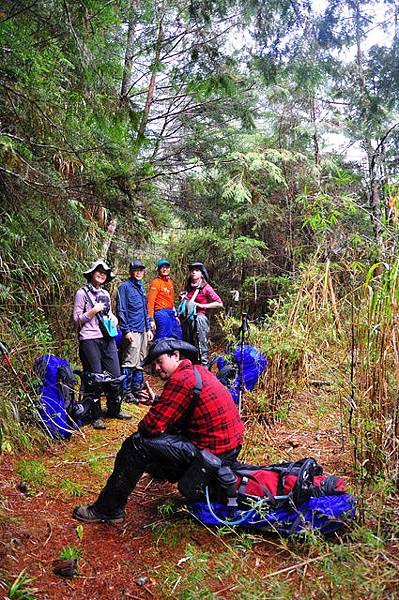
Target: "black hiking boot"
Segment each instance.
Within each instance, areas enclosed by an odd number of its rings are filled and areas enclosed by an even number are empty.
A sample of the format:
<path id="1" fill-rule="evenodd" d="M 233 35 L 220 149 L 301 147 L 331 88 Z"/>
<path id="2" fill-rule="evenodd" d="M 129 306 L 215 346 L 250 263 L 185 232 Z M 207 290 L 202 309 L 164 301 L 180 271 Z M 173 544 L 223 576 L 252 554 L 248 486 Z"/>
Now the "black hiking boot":
<path id="1" fill-rule="evenodd" d="M 130 391 L 123 397 L 123 401 L 127 403 L 138 404 L 140 403 L 140 401 L 138 397 L 132 392 Z"/>
<path id="2" fill-rule="evenodd" d="M 111 412 L 111 416 L 108 412 L 104 414 L 106 418 L 122 420 L 128 420 L 132 418 L 132 415 L 128 413 L 121 411 L 120 412 L 115 415 L 114 416 Z"/>
<path id="3" fill-rule="evenodd" d="M 123 522 L 125 518 L 125 511 L 122 509 L 118 510 L 115 514 L 111 515 L 105 515 L 99 512 L 91 505 L 82 505 L 74 508 L 72 516 L 76 519 L 83 522 L 88 523 L 105 523 L 118 524 Z"/>
<path id="4" fill-rule="evenodd" d="M 106 428 L 104 421 L 100 418 L 97 418 L 91 423 L 93 428 L 99 430 L 105 430 Z"/>

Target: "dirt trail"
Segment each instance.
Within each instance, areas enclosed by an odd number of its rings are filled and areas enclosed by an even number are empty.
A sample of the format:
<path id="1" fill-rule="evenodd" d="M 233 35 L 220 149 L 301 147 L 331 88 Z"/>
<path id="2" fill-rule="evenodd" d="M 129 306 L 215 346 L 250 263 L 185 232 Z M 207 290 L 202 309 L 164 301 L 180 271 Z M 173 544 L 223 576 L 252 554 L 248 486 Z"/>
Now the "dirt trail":
<path id="1" fill-rule="evenodd" d="M 258 582 L 272 569 L 285 568 L 288 557 L 275 541 L 264 538 L 242 550 L 243 539 L 233 533 L 223 537 L 193 521 L 179 505 L 180 500 L 175 486 L 165 483 L 157 483 L 144 476 L 129 500 L 126 521 L 121 525 L 80 525 L 71 516 L 74 505 L 91 502 L 111 471 L 115 454 L 123 439 L 133 431 L 147 409 L 130 405 L 123 407 L 132 413 L 133 421 L 108 421 L 106 431 L 98 432 L 86 427 L 83 437 L 77 434 L 70 441 L 54 444 L 40 456 L 17 457 L 7 454 L 1 456 L 0 495 L 0 563 L 11 581 L 24 569 L 29 576 L 36 579 L 29 586 L 37 589 L 35 597 L 44 600 L 79 599 L 169 598 L 240 598 L 240 583 L 235 572 L 229 573 L 221 558 L 221 553 L 231 554 L 231 561 L 243 571 L 239 577 Z M 257 450 L 259 461 L 264 462 L 314 456 L 330 472 L 348 473 L 348 459 L 342 448 L 337 414 L 320 408 L 329 398 L 300 393 L 296 398 L 290 419 L 264 431 L 263 442 Z M 78 576 L 69 579 L 53 574 L 53 562 L 67 546 L 72 546 L 81 553 L 78 563 Z M 21 472 L 30 473 L 31 481 L 21 482 Z M 197 590 L 205 588 L 204 594 L 190 594 L 190 589 Z M 249 430 L 247 436 L 249 445 L 253 436 Z M 260 582 L 259 593 L 254 598 L 262 597 Z M 175 503 L 173 515 L 170 506 Z"/>

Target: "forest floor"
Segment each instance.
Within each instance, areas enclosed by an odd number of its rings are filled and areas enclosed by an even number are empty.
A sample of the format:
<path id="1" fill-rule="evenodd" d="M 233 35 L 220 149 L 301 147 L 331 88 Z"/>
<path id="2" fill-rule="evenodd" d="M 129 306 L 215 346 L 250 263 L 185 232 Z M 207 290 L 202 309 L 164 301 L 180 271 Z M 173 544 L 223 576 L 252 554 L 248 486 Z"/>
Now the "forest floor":
<path id="1" fill-rule="evenodd" d="M 71 518 L 74 505 L 92 502 L 111 471 L 115 454 L 124 438 L 136 429 L 136 425 L 148 409 L 139 406 L 123 405 L 133 416 L 131 421 L 107 421 L 107 430 L 98 432 L 87 427 L 69 441 L 51 444 L 41 455 L 16 456 L 8 453 L 1 455 L 0 494 L 0 563 L 4 577 L 0 582 L 0 594 L 13 598 L 110 600 L 168 598 L 220 600 L 290 598 L 399 598 L 397 575 L 399 548 L 397 531 L 386 544 L 368 527 L 354 525 L 351 532 L 325 539 L 314 535 L 286 538 L 233 531 L 225 527 L 215 531 L 204 526 L 189 515 L 174 485 L 155 482 L 145 475 L 128 501 L 126 521 L 120 525 L 86 525 Z M 325 468 L 325 472 L 338 474 L 350 481 L 352 474 L 348 446 L 340 431 L 338 408 L 330 391 L 313 389 L 294 394 L 288 418 L 270 427 L 257 423 L 250 416 L 242 459 L 263 464 L 312 456 Z M 54 560 L 77 556 L 77 574 L 70 579 L 53 574 Z M 14 593 L 6 592 L 13 581 Z"/>

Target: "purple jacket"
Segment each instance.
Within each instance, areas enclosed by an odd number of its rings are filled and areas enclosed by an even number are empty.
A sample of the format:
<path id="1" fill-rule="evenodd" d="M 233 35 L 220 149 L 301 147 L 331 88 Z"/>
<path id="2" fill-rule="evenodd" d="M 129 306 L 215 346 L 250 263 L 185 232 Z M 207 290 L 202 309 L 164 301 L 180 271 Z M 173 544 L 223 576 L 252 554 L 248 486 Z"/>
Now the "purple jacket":
<path id="1" fill-rule="evenodd" d="M 81 287 L 77 292 L 75 297 L 73 315 L 73 319 L 75 327 L 79 334 L 79 340 L 86 340 L 90 339 L 103 338 L 103 334 L 102 334 L 98 324 L 98 320 L 96 316 L 90 317 L 86 314 L 92 309 L 83 290 Z M 88 290 L 88 294 L 94 305 L 96 302 L 96 297 Z M 108 292 L 102 288 L 101 291 L 102 294 L 108 296 L 110 302 L 110 296 Z M 108 317 L 117 319 L 110 309 Z"/>

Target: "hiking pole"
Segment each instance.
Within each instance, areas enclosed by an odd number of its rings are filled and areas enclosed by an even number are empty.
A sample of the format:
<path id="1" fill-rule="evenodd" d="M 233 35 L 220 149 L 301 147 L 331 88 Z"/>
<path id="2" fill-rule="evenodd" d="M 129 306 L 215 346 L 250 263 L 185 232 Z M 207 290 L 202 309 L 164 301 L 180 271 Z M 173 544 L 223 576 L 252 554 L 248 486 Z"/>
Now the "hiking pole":
<path id="1" fill-rule="evenodd" d="M 243 398 L 245 390 L 243 373 L 244 359 L 244 348 L 245 338 L 249 336 L 249 332 L 248 317 L 247 313 L 242 313 L 242 317 L 241 326 L 239 332 L 240 359 L 239 368 L 239 375 L 240 379 L 239 384 L 239 397 L 238 406 L 239 414 L 241 414 Z"/>
<path id="2" fill-rule="evenodd" d="M 20 385 L 22 390 L 29 401 L 36 414 L 40 421 L 42 425 L 52 440 L 55 437 L 52 435 L 40 413 L 35 403 L 31 397 L 21 377 L 14 367 L 9 356 L 8 350 L 4 344 L 0 340 L 0 353 L 16 378 Z"/>

